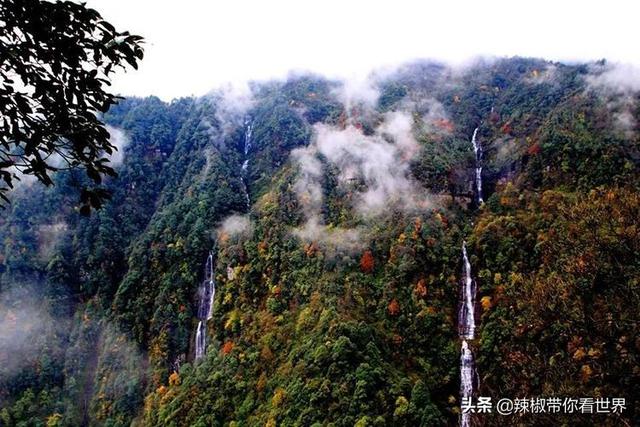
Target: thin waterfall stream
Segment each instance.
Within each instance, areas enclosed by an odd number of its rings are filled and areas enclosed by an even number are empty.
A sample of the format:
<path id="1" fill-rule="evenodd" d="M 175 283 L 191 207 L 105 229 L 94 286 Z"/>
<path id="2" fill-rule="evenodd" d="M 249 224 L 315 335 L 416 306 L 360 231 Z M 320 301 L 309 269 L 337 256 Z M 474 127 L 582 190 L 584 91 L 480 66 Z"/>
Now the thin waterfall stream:
<path id="1" fill-rule="evenodd" d="M 463 277 L 461 285 L 461 299 L 459 304 L 458 317 L 458 332 L 461 340 L 460 375 L 461 379 L 460 390 L 461 401 L 472 398 L 474 391 L 475 361 L 473 353 L 467 341 L 475 339 L 475 330 L 476 326 L 475 317 L 476 284 L 472 277 L 471 267 L 466 248 L 466 242 L 463 242 L 462 248 L 463 268 Z M 461 427 L 470 427 L 470 413 L 461 413 L 460 424 Z"/>
<path id="2" fill-rule="evenodd" d="M 214 297 L 215 299 L 215 284 L 213 262 L 213 255 L 210 251 L 205 266 L 205 276 L 198 293 L 199 294 L 198 311 L 197 315 L 199 320 L 197 326 L 195 342 L 195 359 L 199 360 L 206 354 L 207 336 L 207 322 L 212 316 Z"/>
<path id="3" fill-rule="evenodd" d="M 483 157 L 482 147 L 477 140 L 477 136 L 479 128 L 477 126 L 473 133 L 471 142 L 473 146 L 475 157 L 475 182 L 477 197 L 478 204 L 484 203 L 482 192 L 482 155 Z"/>
<path id="4" fill-rule="evenodd" d="M 476 322 L 475 317 L 475 307 L 477 288 L 472 276 L 472 271 L 466 247 L 466 242 L 462 243 L 462 268 L 461 295 L 458 311 L 458 334 L 461 341 L 460 370 L 460 396 L 461 402 L 469 401 L 474 395 L 474 380 L 476 373 L 474 354 L 467 341 L 475 339 Z M 474 181 L 478 205 L 484 204 L 482 192 L 482 148 L 478 140 L 479 127 L 476 127 L 471 138 L 475 157 L 475 177 Z M 471 427 L 471 413 L 460 412 L 460 427 Z"/>
<path id="5" fill-rule="evenodd" d="M 246 182 L 248 176 L 249 158 L 249 154 L 251 149 L 252 143 L 252 137 L 253 125 L 251 119 L 247 118 L 245 120 L 244 145 L 243 149 L 244 159 L 241 168 L 240 178 L 242 183 L 245 195 L 247 210 L 250 210 L 251 203 L 248 188 Z"/>

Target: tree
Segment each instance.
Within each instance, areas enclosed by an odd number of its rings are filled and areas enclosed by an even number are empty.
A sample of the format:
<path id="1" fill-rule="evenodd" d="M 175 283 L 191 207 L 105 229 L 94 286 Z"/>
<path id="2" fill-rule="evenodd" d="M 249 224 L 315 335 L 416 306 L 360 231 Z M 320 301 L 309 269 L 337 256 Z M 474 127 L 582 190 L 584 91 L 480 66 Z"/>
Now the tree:
<path id="1" fill-rule="evenodd" d="M 83 186 L 81 194 L 81 213 L 88 214 L 92 206 L 97 209 L 110 194 L 100 185 L 104 176 L 116 176 L 107 158 L 116 148 L 109 140 L 109 134 L 97 116 L 106 111 L 120 98 L 104 90 L 110 85 L 109 77 L 119 68 L 137 67 L 137 61 L 143 58 L 142 38 L 125 32 L 119 32 L 96 11 L 73 1 L 0 0 L 0 179 L 4 181 L 0 189 L 0 198 L 8 203 L 7 192 L 22 175 L 30 175 L 46 185 L 52 185 L 52 172 L 66 169 L 82 169 L 90 179 Z"/>
<path id="2" fill-rule="evenodd" d="M 370 250 L 366 250 L 363 254 L 360 261 L 360 267 L 362 272 L 367 273 L 371 273 L 373 270 L 375 266 L 375 261 L 373 256 Z"/>

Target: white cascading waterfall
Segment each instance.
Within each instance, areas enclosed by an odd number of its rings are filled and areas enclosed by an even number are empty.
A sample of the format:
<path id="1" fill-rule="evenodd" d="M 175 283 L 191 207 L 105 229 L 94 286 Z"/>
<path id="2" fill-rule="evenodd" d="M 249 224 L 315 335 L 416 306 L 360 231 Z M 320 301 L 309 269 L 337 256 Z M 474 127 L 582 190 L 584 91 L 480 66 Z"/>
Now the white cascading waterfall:
<path id="1" fill-rule="evenodd" d="M 461 385 L 460 390 L 461 398 L 470 398 L 473 394 L 473 379 L 475 367 L 474 358 L 466 340 L 462 340 L 460 367 Z M 470 413 L 461 413 L 460 426 L 463 427 L 470 427 Z"/>
<path id="2" fill-rule="evenodd" d="M 475 157 L 475 183 L 477 195 L 478 204 L 484 203 L 482 193 L 482 148 L 477 139 L 478 127 L 476 127 L 473 133 L 472 138 L 472 143 L 474 151 Z"/>
<path id="3" fill-rule="evenodd" d="M 195 347 L 195 359 L 197 360 L 203 357 L 206 353 L 207 335 L 207 322 L 212 316 L 214 297 L 215 299 L 215 285 L 213 263 L 213 254 L 210 252 L 206 262 L 205 271 L 205 277 L 199 289 L 199 296 L 198 311 L 197 315 L 199 320 L 196 332 Z"/>
<path id="4" fill-rule="evenodd" d="M 249 209 L 251 204 L 250 198 L 247 187 L 245 179 L 247 175 L 249 163 L 249 158 L 248 156 L 251 148 L 252 142 L 252 135 L 253 125 L 251 119 L 247 118 L 245 121 L 244 146 L 243 152 L 244 154 L 244 160 L 242 164 L 241 171 L 241 180 L 244 190 L 246 201 L 247 209 Z"/>
<path id="5" fill-rule="evenodd" d="M 459 336 L 462 340 L 460 364 L 460 375 L 461 379 L 460 390 L 460 399 L 471 398 L 474 391 L 473 381 L 475 370 L 474 356 L 466 340 L 473 340 L 475 336 L 475 308 L 476 286 L 471 273 L 471 266 L 466 249 L 466 242 L 463 242 L 462 248 L 463 266 L 463 273 L 461 297 L 458 314 L 458 326 Z M 470 413 L 461 413 L 460 427 L 470 427 Z"/>
<path id="6" fill-rule="evenodd" d="M 466 249 L 466 242 L 463 242 L 462 250 L 463 262 L 463 272 L 462 295 L 461 304 L 460 302 L 458 317 L 459 336 L 463 339 L 474 339 L 475 329 L 475 313 L 474 311 L 476 290 L 474 281 L 471 274 L 471 268 Z"/>

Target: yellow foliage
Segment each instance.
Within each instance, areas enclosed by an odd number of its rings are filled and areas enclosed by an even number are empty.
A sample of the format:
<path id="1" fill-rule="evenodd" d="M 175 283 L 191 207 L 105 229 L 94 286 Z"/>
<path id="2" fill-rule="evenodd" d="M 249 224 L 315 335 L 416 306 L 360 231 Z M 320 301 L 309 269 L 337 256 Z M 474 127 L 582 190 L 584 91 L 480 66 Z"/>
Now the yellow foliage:
<path id="1" fill-rule="evenodd" d="M 54 413 L 47 418 L 46 425 L 48 427 L 57 427 L 61 425 L 62 415 L 58 413 Z"/>
<path id="2" fill-rule="evenodd" d="M 573 359 L 579 361 L 583 359 L 586 355 L 586 354 L 583 348 L 579 348 L 574 352 L 573 357 Z"/>
<path id="3" fill-rule="evenodd" d="M 593 371 L 589 364 L 585 364 L 587 365 L 583 365 L 581 369 L 581 374 L 582 380 L 583 382 L 587 382 L 592 375 L 593 373 Z"/>
<path id="4" fill-rule="evenodd" d="M 296 324 L 296 328 L 298 332 L 307 328 L 310 324 L 311 317 L 312 311 L 310 307 L 305 307 L 304 309 L 300 311 Z"/>
<path id="5" fill-rule="evenodd" d="M 601 354 L 600 350 L 591 348 L 593 349 L 589 349 L 588 354 L 589 357 L 595 358 L 599 358 L 601 355 Z"/>
<path id="6" fill-rule="evenodd" d="M 224 326 L 225 329 L 230 329 L 237 324 L 240 320 L 240 315 L 238 310 L 237 309 L 232 311 L 229 315 L 229 317 Z"/>
<path id="7" fill-rule="evenodd" d="M 481 305 L 484 311 L 488 311 L 492 306 L 492 298 L 489 296 L 485 296 L 481 298 Z"/>
<path id="8" fill-rule="evenodd" d="M 494 276 L 494 284 L 498 285 L 501 284 L 502 280 L 502 276 L 501 273 L 495 273 Z"/>
<path id="9" fill-rule="evenodd" d="M 169 385 L 171 386 L 175 386 L 180 384 L 180 377 L 178 373 L 174 371 L 169 377 Z"/>
<path id="10" fill-rule="evenodd" d="M 229 304 L 232 300 L 232 294 L 227 292 L 224 297 L 223 300 L 223 301 L 225 304 Z"/>
<path id="11" fill-rule="evenodd" d="M 273 407 L 279 407 L 283 402 L 285 398 L 285 390 L 281 388 L 277 388 L 272 398 L 271 402 Z"/>

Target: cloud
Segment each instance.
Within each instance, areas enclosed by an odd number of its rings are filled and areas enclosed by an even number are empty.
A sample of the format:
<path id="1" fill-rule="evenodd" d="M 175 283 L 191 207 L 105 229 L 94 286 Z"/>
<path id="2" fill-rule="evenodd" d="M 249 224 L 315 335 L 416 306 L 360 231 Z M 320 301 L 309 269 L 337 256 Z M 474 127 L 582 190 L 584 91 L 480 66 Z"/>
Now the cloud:
<path id="1" fill-rule="evenodd" d="M 110 135 L 109 142 L 116 147 L 112 154 L 109 156 L 112 166 L 117 166 L 123 163 L 125 153 L 125 149 L 129 144 L 130 141 L 124 130 L 108 125 L 105 126 Z"/>
<path id="2" fill-rule="evenodd" d="M 435 99 L 430 97 L 425 97 L 420 104 L 415 106 L 417 111 L 422 112 L 422 123 L 425 131 L 431 134 L 448 135 L 452 133 L 454 129 L 453 123 L 450 117 L 441 103 Z"/>
<path id="3" fill-rule="evenodd" d="M 554 64 L 549 64 L 542 70 L 534 70 L 531 75 L 526 78 L 525 81 L 531 84 L 541 84 L 545 83 L 549 84 L 553 84 L 557 83 L 559 75 L 558 67 Z"/>
<path id="4" fill-rule="evenodd" d="M 50 314 L 45 300 L 38 293 L 38 289 L 35 285 L 11 283 L 4 287 L 0 297 L 0 380 L 8 378 L 33 365 L 42 354 L 50 348 L 49 341 L 57 339 L 68 327 L 69 319 L 63 318 L 55 318 Z"/>
<path id="5" fill-rule="evenodd" d="M 626 109 L 618 113 L 614 114 L 615 124 L 616 128 L 622 131 L 629 136 L 633 136 L 633 131 L 637 125 L 637 121 L 631 112 L 627 109 Z"/>
<path id="6" fill-rule="evenodd" d="M 602 66 L 595 66 L 591 67 L 591 73 L 585 78 L 588 84 L 592 89 L 608 90 L 620 94 L 627 94 L 640 91 L 640 67 L 636 65 L 620 63 L 608 64 Z"/>
<path id="7" fill-rule="evenodd" d="M 607 108 L 611 114 L 613 127 L 625 137 L 630 138 L 634 137 L 637 121 L 634 115 L 634 111 L 637 103 L 635 98 L 640 91 L 640 67 L 634 65 L 618 63 L 608 64 L 601 65 L 592 65 L 590 71 L 592 72 L 584 78 L 587 84 L 587 91 L 592 91 L 607 99 Z"/>
<path id="8" fill-rule="evenodd" d="M 419 210 L 429 206 L 427 195 L 410 176 L 409 163 L 419 150 L 419 145 L 413 135 L 413 118 L 405 112 L 391 112 L 380 116 L 381 121 L 372 135 L 365 135 L 357 125 L 349 124 L 343 128 L 322 124 L 314 125 L 314 141 L 307 147 L 297 149 L 292 152 L 292 159 L 298 165 L 299 171 L 294 188 L 306 218 L 306 223 L 293 232 L 302 239 L 318 241 L 326 245 L 357 247 L 365 230 L 360 227 L 346 229 L 324 224 L 321 210 L 325 202 L 322 185 L 326 172 L 329 168 L 336 171 L 339 187 L 351 194 L 354 209 L 359 221 L 363 222 L 387 213 L 392 209 L 399 209 L 403 211 Z"/>
<path id="9" fill-rule="evenodd" d="M 215 90 L 209 92 L 204 96 L 198 99 L 205 112 L 200 121 L 199 125 L 209 136 L 210 140 L 215 146 L 219 147 L 223 144 L 224 139 L 243 125 L 247 117 L 247 112 L 251 109 L 254 104 L 254 99 L 252 90 L 248 82 L 242 82 L 240 83 L 228 83 Z"/>
<path id="10" fill-rule="evenodd" d="M 334 96 L 343 103 L 348 113 L 355 107 L 364 107 L 370 109 L 374 108 L 380 95 L 379 90 L 371 75 L 366 76 L 353 76 L 349 79 L 343 80 L 341 85 L 337 86 L 333 91 Z"/>
<path id="11" fill-rule="evenodd" d="M 219 89 L 208 94 L 216 100 L 216 111 L 215 116 L 224 135 L 239 126 L 244 122 L 246 113 L 254 105 L 254 100 L 252 90 L 246 81 L 241 83 L 229 83 L 223 86 Z"/>
<path id="12" fill-rule="evenodd" d="M 39 254 L 42 260 L 46 261 L 49 259 L 57 245 L 68 231 L 68 224 L 64 221 L 61 220 L 57 222 L 49 224 L 43 224 L 39 225 L 37 234 L 39 243 Z"/>
<path id="13" fill-rule="evenodd" d="M 314 215 L 309 218 L 303 227 L 295 228 L 294 235 L 307 242 L 319 242 L 328 253 L 335 253 L 337 249 L 353 252 L 360 249 L 364 246 L 364 240 L 363 235 L 365 231 L 361 228 L 348 228 L 328 226 L 321 223 L 318 215 Z"/>
<path id="14" fill-rule="evenodd" d="M 223 220 L 217 231 L 220 239 L 227 239 L 237 237 L 248 237 L 253 231 L 253 223 L 247 215 L 232 215 Z"/>
<path id="15" fill-rule="evenodd" d="M 331 165 L 338 169 L 340 184 L 347 186 L 357 183 L 364 184 L 364 190 L 356 190 L 356 208 L 361 215 L 368 216 L 380 214 L 388 207 L 399 202 L 411 204 L 417 192 L 416 183 L 409 178 L 409 161 L 418 151 L 419 147 L 412 134 L 412 118 L 406 113 L 393 112 L 383 115 L 383 121 L 372 136 L 366 135 L 356 126 L 348 125 L 344 130 L 320 123 L 314 127 L 316 138 L 311 148 L 328 160 Z"/>

